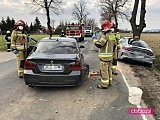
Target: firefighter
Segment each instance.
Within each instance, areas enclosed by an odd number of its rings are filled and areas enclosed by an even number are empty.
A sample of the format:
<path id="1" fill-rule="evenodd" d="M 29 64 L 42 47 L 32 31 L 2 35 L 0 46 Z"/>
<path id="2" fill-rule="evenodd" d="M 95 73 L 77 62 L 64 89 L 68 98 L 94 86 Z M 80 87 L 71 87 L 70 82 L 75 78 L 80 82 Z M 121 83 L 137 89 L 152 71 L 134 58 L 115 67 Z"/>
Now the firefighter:
<path id="1" fill-rule="evenodd" d="M 102 32 L 103 34 L 99 40 L 96 39 L 96 35 L 94 33 L 92 37 L 93 41 L 93 44 L 94 42 L 95 46 L 99 48 L 99 52 L 98 57 L 100 60 L 100 68 L 101 80 L 101 84 L 99 84 L 98 83 L 97 88 L 104 89 L 106 89 L 110 84 L 111 86 L 112 78 L 112 71 L 111 66 L 112 68 L 113 51 L 114 45 L 116 45 L 116 38 L 114 34 L 113 32 L 112 34 L 112 28 L 111 28 L 113 25 L 110 21 L 106 20 L 104 22 L 103 20 L 101 27 L 102 25 Z"/>
<path id="2" fill-rule="evenodd" d="M 6 33 L 5 40 L 6 38 L 7 44 L 7 52 L 10 52 L 11 39 L 11 33 L 9 29 Z"/>
<path id="3" fill-rule="evenodd" d="M 65 34 L 63 30 L 62 29 L 60 36 L 61 37 L 65 37 Z"/>
<path id="4" fill-rule="evenodd" d="M 24 69 L 23 68 L 25 58 L 26 60 L 27 55 L 28 41 L 32 40 L 31 39 L 25 32 L 25 22 L 22 20 L 18 20 L 14 25 L 14 26 L 16 29 L 12 31 L 11 38 L 11 47 L 12 51 L 16 56 L 17 60 L 17 64 L 18 76 L 21 78 L 23 78 L 23 73 Z"/>
<path id="5" fill-rule="evenodd" d="M 118 31 L 116 34 L 115 32 L 116 40 L 116 45 L 114 47 L 113 56 L 112 69 L 112 74 L 117 75 L 119 74 L 116 72 L 117 65 L 117 62 L 118 52 L 120 48 L 119 39 L 120 41 L 120 35 Z"/>

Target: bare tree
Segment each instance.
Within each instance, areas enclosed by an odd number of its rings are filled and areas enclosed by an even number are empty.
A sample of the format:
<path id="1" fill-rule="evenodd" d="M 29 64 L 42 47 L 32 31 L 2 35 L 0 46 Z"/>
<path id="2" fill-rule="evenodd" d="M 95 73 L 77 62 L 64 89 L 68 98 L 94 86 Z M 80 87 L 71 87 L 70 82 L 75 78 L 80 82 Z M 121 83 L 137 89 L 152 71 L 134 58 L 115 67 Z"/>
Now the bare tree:
<path id="1" fill-rule="evenodd" d="M 140 16 L 140 20 L 138 26 L 136 23 L 137 13 L 139 4 L 139 0 L 135 0 L 134 6 L 131 19 L 130 18 L 131 27 L 132 25 L 133 34 L 133 38 L 138 39 L 140 39 L 140 36 L 143 30 L 146 26 L 145 19 L 146 9 L 145 11 L 146 4 L 146 0 L 141 0 L 141 7 Z"/>
<path id="2" fill-rule="evenodd" d="M 96 4 L 101 8 L 101 18 L 102 16 L 101 20 L 103 20 L 107 19 L 111 21 L 113 20 L 115 24 L 115 31 L 117 31 L 118 27 L 118 18 L 122 19 L 122 20 L 126 19 L 124 20 L 128 20 L 130 14 L 129 12 L 129 8 L 125 5 L 130 3 L 130 1 L 128 0 L 98 0 L 100 1 Z"/>
<path id="3" fill-rule="evenodd" d="M 92 26 L 92 28 L 94 31 L 97 26 L 98 26 L 96 20 L 92 18 L 88 19 L 87 19 L 84 24 L 90 26 Z"/>
<path id="4" fill-rule="evenodd" d="M 44 10 L 45 14 L 46 12 L 47 20 L 47 26 L 49 30 L 50 37 L 52 37 L 52 28 L 50 24 L 51 24 L 50 13 L 51 12 L 52 12 L 57 15 L 60 15 L 58 14 L 62 11 L 62 7 L 63 3 L 62 0 L 27 0 L 26 5 L 31 5 L 32 8 L 34 8 L 33 13 L 35 13 L 41 10 Z"/>
<path id="5" fill-rule="evenodd" d="M 77 19 L 80 24 L 84 22 L 87 18 L 87 17 L 89 14 L 88 10 L 87 12 L 87 7 L 85 2 L 82 0 L 81 0 L 76 4 L 74 4 L 74 6 L 72 14 L 74 19 L 75 19 L 76 21 Z"/>

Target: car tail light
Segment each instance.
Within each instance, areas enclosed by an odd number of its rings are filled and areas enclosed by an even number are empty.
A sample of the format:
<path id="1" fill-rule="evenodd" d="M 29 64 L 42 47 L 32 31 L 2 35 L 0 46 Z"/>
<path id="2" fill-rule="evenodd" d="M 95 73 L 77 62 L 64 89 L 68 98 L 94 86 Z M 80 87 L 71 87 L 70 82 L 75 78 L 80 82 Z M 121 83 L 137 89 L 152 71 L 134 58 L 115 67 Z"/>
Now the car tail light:
<path id="1" fill-rule="evenodd" d="M 37 66 L 36 65 L 35 63 L 28 60 L 25 60 L 24 67 L 26 69 L 33 69 Z"/>
<path id="2" fill-rule="evenodd" d="M 156 56 L 152 53 L 150 54 L 146 54 L 149 56 Z"/>
<path id="3" fill-rule="evenodd" d="M 71 63 L 69 66 L 70 69 L 73 70 L 81 70 L 82 68 L 82 66 L 80 62 L 78 61 Z"/>
<path id="4" fill-rule="evenodd" d="M 121 48 L 128 51 L 134 51 L 124 46 Z"/>

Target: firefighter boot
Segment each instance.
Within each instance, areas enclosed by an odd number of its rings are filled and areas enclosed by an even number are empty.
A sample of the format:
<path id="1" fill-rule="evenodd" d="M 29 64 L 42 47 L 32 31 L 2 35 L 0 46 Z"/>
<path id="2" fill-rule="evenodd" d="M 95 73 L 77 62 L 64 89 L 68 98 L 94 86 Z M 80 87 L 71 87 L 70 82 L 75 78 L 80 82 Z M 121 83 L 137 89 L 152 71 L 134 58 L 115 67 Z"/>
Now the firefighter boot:
<path id="1" fill-rule="evenodd" d="M 98 83 L 97 88 L 102 89 L 107 89 L 108 87 L 109 86 L 105 86 L 105 87 L 100 84 L 99 85 Z"/>

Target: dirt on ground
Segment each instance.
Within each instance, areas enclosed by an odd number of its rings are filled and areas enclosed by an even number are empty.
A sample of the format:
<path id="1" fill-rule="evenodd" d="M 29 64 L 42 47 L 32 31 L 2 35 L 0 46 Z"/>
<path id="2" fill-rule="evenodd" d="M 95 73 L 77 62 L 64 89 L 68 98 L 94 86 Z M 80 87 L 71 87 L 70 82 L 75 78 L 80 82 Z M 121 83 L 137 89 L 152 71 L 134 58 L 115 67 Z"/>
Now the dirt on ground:
<path id="1" fill-rule="evenodd" d="M 154 116 L 156 120 L 160 120 L 160 78 L 159 74 L 155 71 L 155 68 L 159 69 L 160 68 L 156 65 L 150 67 L 145 64 L 135 62 L 131 61 L 119 61 L 119 67 L 121 67 L 122 71 L 126 74 L 127 78 L 128 80 L 129 78 L 129 84 L 132 86 L 141 88 L 143 92 L 142 97 L 143 101 L 146 103 L 149 108 L 154 108 Z M 133 84 L 134 82 L 134 86 Z"/>

